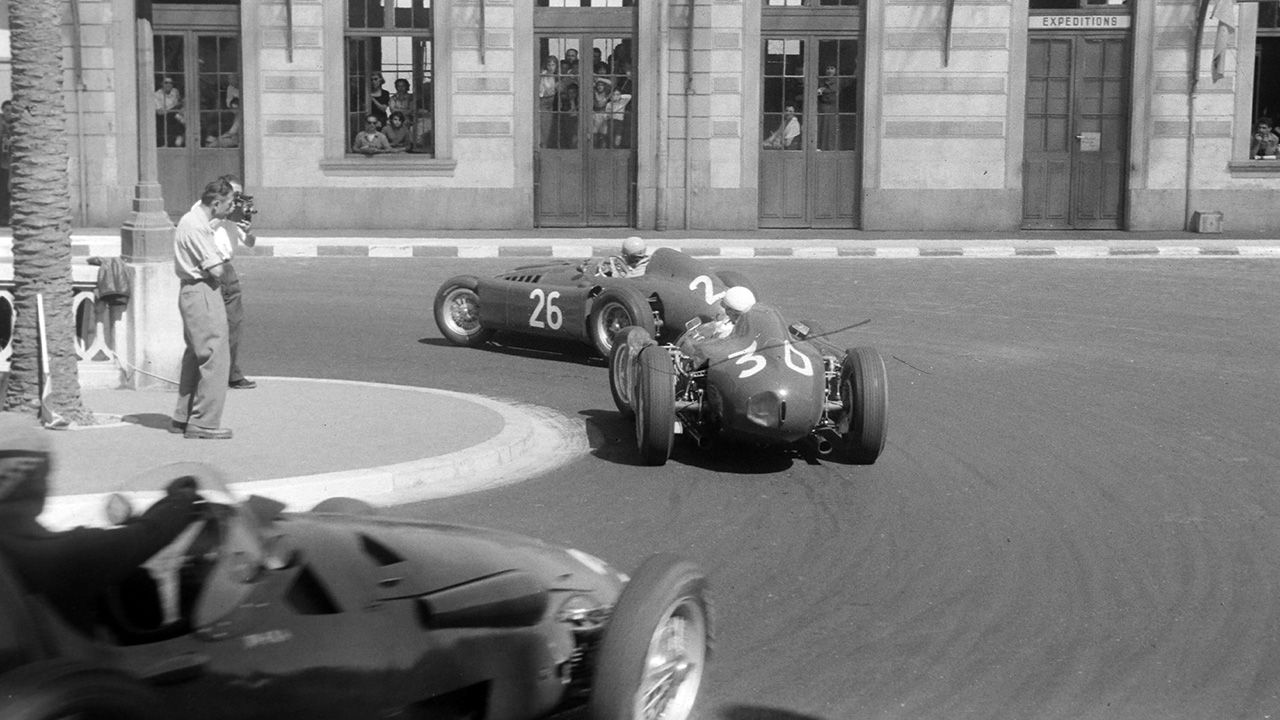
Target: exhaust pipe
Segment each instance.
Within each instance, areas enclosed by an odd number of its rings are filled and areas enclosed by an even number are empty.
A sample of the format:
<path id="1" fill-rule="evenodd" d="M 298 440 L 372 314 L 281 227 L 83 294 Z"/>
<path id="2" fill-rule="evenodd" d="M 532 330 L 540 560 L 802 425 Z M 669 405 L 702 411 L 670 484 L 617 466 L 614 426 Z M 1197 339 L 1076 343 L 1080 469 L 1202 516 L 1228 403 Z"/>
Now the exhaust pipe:
<path id="1" fill-rule="evenodd" d="M 815 433 L 807 437 L 802 441 L 806 447 L 815 453 L 819 456 L 826 456 L 831 454 L 835 449 L 833 443 L 827 438 Z"/>

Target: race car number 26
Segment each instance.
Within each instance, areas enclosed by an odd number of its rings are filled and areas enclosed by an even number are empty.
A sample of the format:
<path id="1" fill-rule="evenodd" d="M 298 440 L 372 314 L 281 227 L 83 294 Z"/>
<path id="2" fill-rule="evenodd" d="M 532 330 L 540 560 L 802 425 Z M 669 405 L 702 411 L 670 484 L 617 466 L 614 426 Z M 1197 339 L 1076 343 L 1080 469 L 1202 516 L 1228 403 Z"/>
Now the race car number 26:
<path id="1" fill-rule="evenodd" d="M 562 294 L 558 291 L 546 292 L 540 288 L 532 291 L 528 297 L 537 301 L 529 320 L 529 327 L 546 328 L 557 330 L 563 325 L 563 314 L 561 309 L 553 303 Z"/>

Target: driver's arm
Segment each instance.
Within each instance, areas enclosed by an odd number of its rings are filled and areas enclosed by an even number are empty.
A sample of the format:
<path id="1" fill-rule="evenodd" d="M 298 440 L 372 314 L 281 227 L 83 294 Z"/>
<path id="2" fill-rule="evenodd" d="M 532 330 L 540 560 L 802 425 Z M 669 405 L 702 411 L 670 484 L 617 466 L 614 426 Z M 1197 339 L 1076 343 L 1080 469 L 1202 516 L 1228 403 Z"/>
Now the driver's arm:
<path id="1" fill-rule="evenodd" d="M 13 543 L 7 548 L 15 565 L 30 590 L 46 597 L 70 624 L 89 632 L 93 621 L 97 599 L 108 587 L 123 580 L 143 563 L 173 541 L 195 516 L 196 493 L 172 488 L 170 492 L 136 520 L 118 528 L 77 528 L 63 532 L 45 533 L 25 542 Z"/>

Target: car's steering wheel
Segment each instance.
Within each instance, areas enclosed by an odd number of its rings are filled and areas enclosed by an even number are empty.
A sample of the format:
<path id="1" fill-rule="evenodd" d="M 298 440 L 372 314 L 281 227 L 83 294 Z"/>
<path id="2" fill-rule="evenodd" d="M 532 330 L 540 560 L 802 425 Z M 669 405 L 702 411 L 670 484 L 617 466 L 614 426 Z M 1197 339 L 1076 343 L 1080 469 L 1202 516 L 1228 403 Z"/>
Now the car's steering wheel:
<path id="1" fill-rule="evenodd" d="M 596 276 L 615 277 L 625 277 L 627 272 L 627 268 L 624 261 L 619 256 L 613 256 L 601 260 L 597 266 L 596 271 Z"/>

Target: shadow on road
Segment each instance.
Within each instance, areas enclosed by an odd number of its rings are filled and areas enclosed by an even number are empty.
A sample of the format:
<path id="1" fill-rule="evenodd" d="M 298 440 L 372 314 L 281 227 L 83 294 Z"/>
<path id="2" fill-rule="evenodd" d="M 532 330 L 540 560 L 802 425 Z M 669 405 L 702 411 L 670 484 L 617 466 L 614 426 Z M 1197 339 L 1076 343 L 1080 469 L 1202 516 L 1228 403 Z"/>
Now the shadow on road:
<path id="1" fill-rule="evenodd" d="M 126 423 L 138 425 L 149 429 L 162 430 L 168 431 L 173 418 L 168 415 L 159 413 L 138 413 L 125 415 L 121 417 L 121 421 Z"/>
<path id="2" fill-rule="evenodd" d="M 561 340 L 554 340 L 516 334 L 498 333 L 489 342 L 475 349 L 507 355 L 532 359 L 553 360 L 582 365 L 604 367 L 608 364 L 605 359 L 595 356 L 593 349 L 585 345 Z M 418 340 L 419 344 L 447 348 L 461 348 L 444 338 L 426 337 Z"/>
<path id="3" fill-rule="evenodd" d="M 825 720 L 817 716 L 797 713 L 776 708 L 740 705 L 733 705 L 719 711 L 716 715 L 722 720 Z"/>
<path id="4" fill-rule="evenodd" d="M 689 437 L 677 436 L 672 456 L 668 462 L 679 463 L 721 473 L 744 474 L 760 474 L 784 471 L 791 467 L 798 453 L 785 448 L 767 448 L 738 443 L 712 441 L 708 446 L 699 449 Z M 622 465 L 638 466 L 642 464 L 636 444 L 633 420 L 625 419 L 617 410 L 590 409 L 578 413 L 585 418 L 589 445 L 593 455 L 603 460 Z"/>

